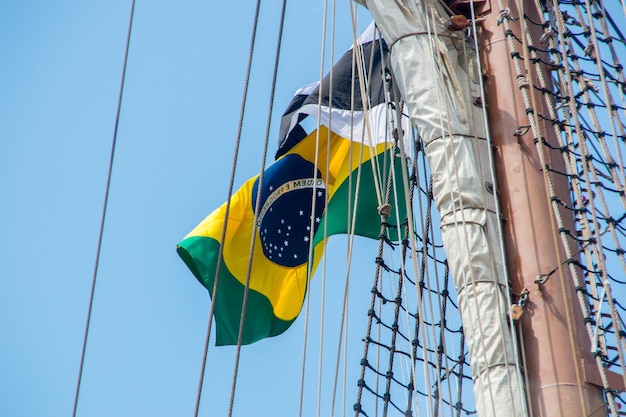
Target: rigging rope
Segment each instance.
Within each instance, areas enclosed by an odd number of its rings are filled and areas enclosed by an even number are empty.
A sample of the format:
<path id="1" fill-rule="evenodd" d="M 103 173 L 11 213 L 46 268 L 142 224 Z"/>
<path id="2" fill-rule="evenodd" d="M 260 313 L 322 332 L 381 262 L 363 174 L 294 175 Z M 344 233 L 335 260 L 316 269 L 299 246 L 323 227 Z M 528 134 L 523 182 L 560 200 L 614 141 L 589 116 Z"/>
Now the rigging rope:
<path id="1" fill-rule="evenodd" d="M 80 361 L 78 376 L 73 406 L 72 416 L 76 417 L 79 397 L 82 380 L 87 345 L 92 313 L 97 278 L 106 217 L 115 154 L 121 109 L 129 51 L 134 16 L 135 0 L 131 0 L 131 6 L 125 48 L 119 92 L 118 97 L 116 115 L 108 167 L 103 206 L 100 224 L 97 247 L 88 308 Z"/>
<path id="2" fill-rule="evenodd" d="M 324 255 L 322 262 L 321 292 L 320 307 L 319 342 L 318 369 L 317 404 L 317 416 L 321 417 L 322 389 L 324 332 L 326 297 L 327 259 Z M 332 0 L 331 5 L 331 12 L 330 63 L 334 62 L 336 4 L 336 0 Z M 330 144 L 331 138 L 332 126 L 333 88 L 329 89 L 329 115 L 327 136 L 325 145 L 327 150 L 332 149 Z M 323 242 L 324 254 L 326 251 L 328 232 L 328 222 L 324 222 L 323 235 Z M 330 151 L 326 151 L 326 163 L 325 178 L 329 178 L 331 156 Z M 333 86 L 333 65 L 331 65 L 329 72 L 329 86 Z M 321 113 L 321 93 L 318 103 L 318 129 L 319 127 L 319 116 Z M 328 207 L 329 199 L 328 192 L 325 195 L 325 207 Z"/>
<path id="3" fill-rule="evenodd" d="M 228 220 L 231 206 L 231 199 L 234 187 L 234 181 L 241 138 L 249 85 L 253 54 L 256 42 L 260 5 L 261 1 L 257 0 L 254 17 L 250 44 L 241 104 L 232 165 L 226 202 L 224 218 Z M 224 244 L 219 245 L 219 249 L 215 277 L 209 313 L 199 380 L 194 411 L 194 417 L 198 417 L 208 354 L 208 350 L 215 308 L 215 303 L 223 258 L 223 252 Z M 225 242 L 228 221 L 224 221 L 220 241 Z"/>
<path id="4" fill-rule="evenodd" d="M 287 0 L 283 0 L 282 4 L 275 58 L 272 82 L 271 84 L 267 118 L 260 172 L 258 179 L 257 195 L 254 213 L 254 219 L 253 224 L 257 224 L 261 206 L 261 196 L 269 138 L 273 109 L 282 41 Z M 229 409 L 228 416 L 232 416 L 241 350 L 247 305 L 248 297 L 250 289 L 250 283 L 256 234 L 254 232 L 251 236 L 248 259 L 248 265 L 246 275 L 246 281 L 244 291 L 236 351 L 236 355 L 234 367 Z"/>
<path id="5" fill-rule="evenodd" d="M 348 314 L 350 271 L 352 256 L 352 250 L 354 239 L 354 229 L 356 216 L 351 216 L 352 204 L 352 194 L 348 192 L 347 213 L 347 222 L 348 238 L 346 256 L 346 269 L 345 276 L 341 318 L 339 329 L 339 336 L 337 342 L 337 350 L 331 403 L 330 416 L 334 416 L 335 403 L 341 356 L 341 347 L 343 343 L 344 368 L 342 386 L 343 386 L 342 395 L 342 417 L 345 416 L 345 410 L 347 390 L 346 372 L 348 352 Z M 351 137 L 353 137 L 354 127 L 354 110 L 355 90 L 354 83 L 351 83 L 350 100 Z M 352 189 L 353 151 L 352 145 L 349 151 L 349 157 L 350 163 L 348 179 L 348 189 Z M 353 53 L 351 57 L 351 79 L 354 79 L 355 73 L 355 54 Z M 349 6 L 353 17 L 354 15 L 353 8 L 356 8 L 356 3 L 350 2 Z M 329 98 L 329 104 L 333 100 Z M 357 25 L 354 21 L 352 25 Z M 326 238 L 326 229 L 324 235 Z"/>
<path id="6" fill-rule="evenodd" d="M 317 125 L 315 141 L 314 162 L 315 167 L 313 177 L 313 192 L 311 198 L 311 213 L 315 213 L 316 204 L 316 200 L 315 196 L 317 188 L 318 171 L 317 167 L 319 163 L 320 140 L 321 113 L 323 94 L 323 84 L 326 48 L 326 40 L 328 5 L 328 0 L 324 0 L 322 24 L 322 34 L 320 60 L 319 83 L 319 91 L 317 107 Z M 299 416 L 302 417 L 303 410 L 305 378 L 307 350 L 309 314 L 310 310 L 309 282 L 313 271 L 314 246 L 314 229 L 315 216 L 311 215 L 309 228 L 309 247 L 307 257 L 307 278 L 306 282 L 307 288 L 305 295 L 305 313 L 303 339 L 302 361 L 300 391 Z M 318 408 L 319 406 L 319 397 L 318 399 Z"/>

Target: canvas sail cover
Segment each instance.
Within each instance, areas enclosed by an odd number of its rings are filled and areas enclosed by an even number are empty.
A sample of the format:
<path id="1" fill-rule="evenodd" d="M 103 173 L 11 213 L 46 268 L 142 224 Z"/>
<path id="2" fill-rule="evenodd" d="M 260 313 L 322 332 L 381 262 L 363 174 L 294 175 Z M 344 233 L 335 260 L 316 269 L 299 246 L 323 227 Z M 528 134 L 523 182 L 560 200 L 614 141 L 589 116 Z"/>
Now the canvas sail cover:
<path id="1" fill-rule="evenodd" d="M 433 178 L 433 197 L 441 216 L 442 237 L 449 265 L 454 278 L 472 370 L 477 411 L 480 417 L 526 416 L 521 377 L 515 357 L 514 342 L 507 320 L 508 302 L 506 281 L 492 177 L 485 123 L 480 106 L 474 104 L 480 95 L 475 57 L 462 33 L 447 30 L 445 23 L 450 18 L 436 0 L 356 0 L 369 9 L 391 50 L 392 69 L 411 120 L 421 135 Z"/>

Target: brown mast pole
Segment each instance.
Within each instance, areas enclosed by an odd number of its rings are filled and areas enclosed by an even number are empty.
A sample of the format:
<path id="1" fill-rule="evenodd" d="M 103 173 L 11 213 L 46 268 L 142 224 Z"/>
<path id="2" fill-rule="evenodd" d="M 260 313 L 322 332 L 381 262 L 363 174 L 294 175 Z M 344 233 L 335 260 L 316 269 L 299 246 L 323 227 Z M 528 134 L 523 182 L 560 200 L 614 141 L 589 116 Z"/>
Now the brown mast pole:
<path id="1" fill-rule="evenodd" d="M 519 295 L 525 287 L 531 292 L 521 319 L 521 344 L 527 368 L 526 386 L 533 417 L 578 416 L 607 416 L 601 389 L 592 384 L 594 366 L 588 338 L 569 269 L 564 265 L 543 284 L 534 283 L 537 277 L 550 272 L 566 259 L 561 247 L 557 229 L 551 219 L 552 213 L 532 129 L 522 128 L 530 125 L 523 97 L 518 86 L 517 76 L 503 25 L 497 23 L 500 13 L 497 0 L 491 0 L 491 8 L 479 32 L 480 46 L 486 83 L 487 104 L 490 132 L 494 147 L 496 174 L 502 213 L 505 248 L 512 290 Z M 559 171 L 565 172 L 563 161 L 559 152 L 546 153 L 546 161 Z M 567 185 L 563 178 L 554 178 L 555 188 L 559 190 L 561 199 L 571 206 Z M 540 132 L 550 144 L 556 145 L 557 141 L 553 127 L 546 123 L 541 123 Z M 525 13 L 536 22 L 541 21 L 532 1 L 526 1 Z M 510 28 L 518 39 L 522 39 L 521 21 L 509 20 Z M 523 18 L 514 1 L 509 1 L 510 16 Z M 571 215 L 563 212 L 564 222 L 570 230 L 574 230 Z M 538 40 L 542 32 L 532 33 L 533 40 Z M 513 133 L 522 127 L 517 136 Z"/>

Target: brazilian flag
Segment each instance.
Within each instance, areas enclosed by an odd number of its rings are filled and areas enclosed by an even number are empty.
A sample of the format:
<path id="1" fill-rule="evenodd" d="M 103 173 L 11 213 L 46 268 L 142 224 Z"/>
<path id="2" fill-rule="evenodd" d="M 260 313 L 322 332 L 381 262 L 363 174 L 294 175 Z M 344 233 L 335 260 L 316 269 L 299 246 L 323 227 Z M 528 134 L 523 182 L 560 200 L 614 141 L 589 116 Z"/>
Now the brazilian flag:
<path id="1" fill-rule="evenodd" d="M 362 140 L 366 131 L 363 124 L 365 110 L 333 108 L 323 90 L 331 88 L 327 77 L 320 84 L 314 84 L 299 90 L 284 115 L 281 124 L 281 142 L 276 160 L 264 173 L 261 187 L 258 218 L 255 225 L 254 216 L 259 184 L 259 176 L 251 178 L 232 196 L 228 219 L 225 218 L 226 205 L 221 206 L 207 217 L 181 241 L 176 250 L 201 284 L 207 288 L 215 305 L 216 345 L 237 344 L 248 266 L 252 262 L 242 344 L 247 344 L 283 333 L 297 317 L 301 309 L 308 286 L 308 259 L 310 248 L 314 244 L 311 271 L 314 271 L 322 256 L 324 239 L 328 236 L 349 232 L 353 213 L 356 217 L 354 234 L 374 238 L 379 237 L 380 225 L 378 213 L 379 197 L 384 194 L 390 171 L 396 176 L 397 189 L 391 195 L 403 196 L 400 157 L 391 162 L 394 150 L 389 140 L 387 124 L 383 117 L 389 112 L 384 101 L 382 64 L 386 49 L 379 39 L 363 43 L 363 51 L 372 51 L 372 58 L 363 53 L 365 63 L 373 62 L 372 72 L 378 81 L 370 81 L 370 98 L 374 97 L 369 114 L 373 120 L 368 140 Z M 334 67 L 334 78 L 344 81 L 332 85 L 335 105 L 344 105 L 350 102 L 344 95 L 360 84 L 346 76 L 351 73 L 352 57 L 349 51 Z M 313 113 L 312 105 L 322 93 L 321 122 L 327 122 L 308 135 L 300 122 Z M 400 240 L 398 229 L 393 227 L 394 219 L 390 219 L 390 240 Z M 389 201 L 405 214 L 405 199 Z M 221 262 L 217 292 L 213 295 L 213 290 L 218 262 Z M 359 202 L 356 213 L 351 206 L 357 197 Z M 225 240 L 221 242 L 222 230 L 227 222 Z M 218 260 L 219 246 L 223 246 L 223 258 Z M 254 238 L 254 250 L 250 259 L 250 243 Z M 345 134 L 354 131 L 361 132 L 361 136 Z M 315 158 L 316 146 L 318 150 L 317 162 Z"/>
<path id="2" fill-rule="evenodd" d="M 249 180 L 232 196 L 225 241 L 220 241 L 225 221 L 225 204 L 212 213 L 190 233 L 178 246 L 178 253 L 201 283 L 208 289 L 215 304 L 217 345 L 229 345 L 237 343 L 252 235 L 254 233 L 255 245 L 252 257 L 252 269 L 242 344 L 247 344 L 284 332 L 296 318 L 301 308 L 307 285 L 307 261 L 309 253 L 311 225 L 315 228 L 319 227 L 323 211 L 326 191 L 320 176 L 314 177 L 314 165 L 297 154 L 289 154 L 269 167 L 264 174 L 260 210 L 256 226 L 254 222 L 254 210 L 259 180 L 257 176 Z M 212 295 L 220 245 L 223 249 L 217 294 Z M 315 265 L 319 261 L 322 251 L 315 250 Z M 316 202 L 315 211 L 311 210 L 313 194 Z"/>

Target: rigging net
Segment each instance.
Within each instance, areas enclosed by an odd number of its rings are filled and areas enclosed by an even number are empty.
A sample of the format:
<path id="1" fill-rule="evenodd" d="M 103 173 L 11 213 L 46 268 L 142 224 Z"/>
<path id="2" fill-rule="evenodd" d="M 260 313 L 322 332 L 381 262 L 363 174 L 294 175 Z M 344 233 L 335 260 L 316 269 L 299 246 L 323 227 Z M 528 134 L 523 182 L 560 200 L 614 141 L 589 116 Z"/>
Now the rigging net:
<path id="1" fill-rule="evenodd" d="M 363 415 L 475 415 L 471 376 L 454 285 L 450 285 L 451 278 L 443 249 L 436 212 L 432 196 L 432 188 L 425 158 L 417 138 L 410 178 L 410 191 L 416 215 L 415 227 L 418 247 L 411 247 L 407 238 L 398 246 L 381 238 L 380 249 L 372 289 L 371 309 L 367 312 L 370 323 L 364 339 L 364 352 L 360 362 L 362 369 L 358 385 L 357 401 L 354 406 L 355 413 Z M 418 276 L 412 276 L 409 257 L 415 257 L 420 267 Z M 422 307 L 418 306 L 416 294 L 422 302 Z"/>

